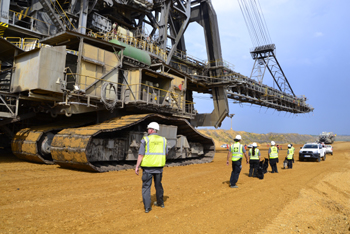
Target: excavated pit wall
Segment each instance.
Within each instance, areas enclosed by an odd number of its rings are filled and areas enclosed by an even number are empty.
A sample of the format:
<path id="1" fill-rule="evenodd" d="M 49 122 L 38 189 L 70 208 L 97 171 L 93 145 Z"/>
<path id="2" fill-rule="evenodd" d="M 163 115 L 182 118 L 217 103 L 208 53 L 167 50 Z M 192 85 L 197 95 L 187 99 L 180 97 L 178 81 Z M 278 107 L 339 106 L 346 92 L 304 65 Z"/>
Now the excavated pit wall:
<path id="1" fill-rule="evenodd" d="M 232 143 L 234 138 L 238 134 L 242 136 L 241 144 L 250 144 L 253 142 L 260 144 L 268 144 L 272 141 L 274 141 L 278 144 L 287 144 L 291 143 L 296 144 L 303 144 L 307 142 L 315 142 L 316 138 L 311 135 L 303 135 L 295 133 L 281 134 L 283 133 L 272 133 L 262 134 L 252 133 L 241 131 L 228 130 L 218 129 L 202 129 L 198 131 L 209 137 L 213 138 L 215 143 L 216 147 L 221 147 L 219 146 L 223 144 Z"/>

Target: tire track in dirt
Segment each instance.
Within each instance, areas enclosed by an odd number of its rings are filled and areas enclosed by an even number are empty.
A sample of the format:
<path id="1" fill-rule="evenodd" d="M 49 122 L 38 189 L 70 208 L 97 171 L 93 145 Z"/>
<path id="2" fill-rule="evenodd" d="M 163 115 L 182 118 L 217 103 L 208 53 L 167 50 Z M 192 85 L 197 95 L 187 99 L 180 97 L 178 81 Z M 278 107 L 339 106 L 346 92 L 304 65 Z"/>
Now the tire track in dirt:
<path id="1" fill-rule="evenodd" d="M 270 224 L 257 233 L 350 233 L 350 226 L 349 222 L 350 212 L 350 204 L 349 200 L 350 196 L 350 171 L 349 154 L 344 152 L 334 154 L 335 156 L 328 157 L 329 160 L 337 161 L 335 170 L 329 172 L 326 176 L 313 186 L 301 190 L 298 198 L 290 202 L 286 206 Z M 344 143 L 340 143 L 339 147 L 335 147 L 336 150 L 343 150 Z"/>
<path id="2" fill-rule="evenodd" d="M 133 170 L 97 174 L 63 169 L 55 165 L 49 166 L 29 163 L 0 156 L 0 212 L 3 216 L 0 220 L 0 233 L 133 233 L 137 232 L 150 233 L 285 233 L 297 232 L 308 233 L 346 233 L 350 206 L 349 201 L 350 187 L 349 180 L 349 155 L 350 143 L 337 143 L 333 145 L 334 156 L 327 155 L 326 161 L 316 162 L 300 162 L 296 160 L 291 171 L 281 169 L 286 150 L 280 152 L 279 174 L 266 173 L 263 180 L 248 177 L 249 166 L 244 164 L 238 183 L 239 189 L 230 189 L 228 183 L 232 166 L 226 166 L 227 151 L 217 151 L 213 162 L 208 164 L 164 168 L 163 186 L 165 190 L 165 208 L 154 207 L 148 215 L 144 213 L 141 194 L 141 177 L 135 175 Z M 267 149 L 262 146 L 262 157 L 267 157 Z M 154 189 L 152 189 L 152 199 L 155 200 Z"/>

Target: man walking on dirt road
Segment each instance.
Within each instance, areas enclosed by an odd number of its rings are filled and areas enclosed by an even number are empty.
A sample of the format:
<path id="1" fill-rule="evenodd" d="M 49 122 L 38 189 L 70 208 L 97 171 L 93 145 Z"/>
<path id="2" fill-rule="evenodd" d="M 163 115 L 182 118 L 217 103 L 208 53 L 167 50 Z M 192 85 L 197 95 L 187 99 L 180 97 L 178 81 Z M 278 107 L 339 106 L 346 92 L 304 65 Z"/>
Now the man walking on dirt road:
<path id="1" fill-rule="evenodd" d="M 243 146 L 243 145 L 240 144 L 241 137 L 242 136 L 238 135 L 234 138 L 235 143 L 231 145 L 230 150 L 227 155 L 227 163 L 225 164 L 229 165 L 229 160 L 231 156 L 232 160 L 232 170 L 230 180 L 230 187 L 233 188 L 239 188 L 236 184 L 238 180 L 240 172 L 241 172 L 242 164 L 241 162 L 244 154 L 247 163 L 247 165 L 249 161 L 247 156 L 246 151 Z"/>
<path id="2" fill-rule="evenodd" d="M 139 175 L 139 167 L 143 168 L 142 182 L 143 180 L 142 189 L 142 194 L 145 211 L 147 213 L 152 210 L 151 205 L 151 196 L 150 192 L 152 183 L 152 178 L 154 178 L 155 185 L 156 191 L 157 202 L 154 203 L 154 205 L 164 208 L 164 202 L 163 197 L 164 191 L 161 183 L 163 170 L 166 161 L 167 149 L 167 139 L 156 134 L 159 130 L 159 124 L 155 122 L 152 122 L 147 126 L 148 130 L 148 136 L 143 137 L 141 141 L 138 158 L 135 170 L 136 175 Z"/>

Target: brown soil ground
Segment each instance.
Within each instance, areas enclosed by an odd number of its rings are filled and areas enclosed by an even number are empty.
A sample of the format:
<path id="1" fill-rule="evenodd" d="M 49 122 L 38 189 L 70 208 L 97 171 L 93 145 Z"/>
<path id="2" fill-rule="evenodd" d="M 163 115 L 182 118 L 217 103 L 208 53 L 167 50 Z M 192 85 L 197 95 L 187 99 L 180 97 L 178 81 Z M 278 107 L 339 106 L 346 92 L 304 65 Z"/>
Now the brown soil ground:
<path id="1" fill-rule="evenodd" d="M 248 177 L 248 165 L 244 164 L 238 183 L 239 189 L 233 189 L 228 186 L 231 166 L 225 166 L 227 151 L 217 151 L 213 162 L 208 164 L 164 168 L 163 183 L 165 191 L 165 208 L 156 207 L 148 214 L 144 213 L 141 194 L 141 176 L 136 176 L 133 170 L 98 174 L 64 169 L 56 165 L 45 165 L 23 162 L 8 154 L 0 153 L 0 233 L 169 233 L 350 233 L 350 227 L 350 142 L 337 142 L 333 145 L 334 155 L 327 155 L 326 161 L 316 162 L 300 162 L 296 160 L 292 170 L 283 170 L 280 159 L 278 174 L 267 173 L 263 180 Z M 266 146 L 261 146 L 263 157 L 267 155 Z M 284 146 L 279 158 L 286 156 L 286 147 Z M 152 188 L 152 197 L 155 201 L 155 192 Z"/>

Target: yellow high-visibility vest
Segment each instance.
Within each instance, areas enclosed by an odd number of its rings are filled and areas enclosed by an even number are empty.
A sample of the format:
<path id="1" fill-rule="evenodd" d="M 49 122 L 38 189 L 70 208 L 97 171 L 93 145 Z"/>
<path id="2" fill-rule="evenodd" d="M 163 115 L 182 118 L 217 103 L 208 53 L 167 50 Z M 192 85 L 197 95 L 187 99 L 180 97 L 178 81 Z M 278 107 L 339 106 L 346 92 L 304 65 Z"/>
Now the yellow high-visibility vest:
<path id="1" fill-rule="evenodd" d="M 250 154 L 250 159 L 253 160 L 259 160 L 259 149 L 255 148 L 255 155 L 253 155 L 252 150 L 252 149 L 249 150 Z"/>
<path id="2" fill-rule="evenodd" d="M 143 138 L 145 141 L 145 154 L 141 163 L 141 167 L 164 167 L 166 160 L 166 150 L 167 142 L 166 138 L 156 135 L 150 135 Z"/>
<path id="3" fill-rule="evenodd" d="M 291 160 L 292 158 L 293 160 L 293 153 L 294 155 L 293 149 L 289 148 L 291 149 L 288 149 L 288 152 L 287 159 Z"/>
<path id="4" fill-rule="evenodd" d="M 232 161 L 236 161 L 240 160 L 243 156 L 243 146 L 238 142 L 235 143 L 231 145 Z"/>
<path id="5" fill-rule="evenodd" d="M 292 153 L 294 156 L 295 148 L 293 146 L 291 147 Z"/>
<path id="6" fill-rule="evenodd" d="M 270 147 L 271 150 L 270 155 L 270 159 L 278 158 L 278 150 L 276 146 L 274 146 Z"/>

